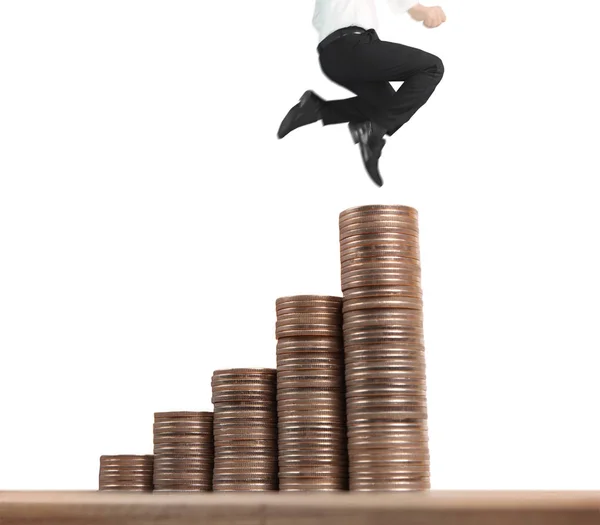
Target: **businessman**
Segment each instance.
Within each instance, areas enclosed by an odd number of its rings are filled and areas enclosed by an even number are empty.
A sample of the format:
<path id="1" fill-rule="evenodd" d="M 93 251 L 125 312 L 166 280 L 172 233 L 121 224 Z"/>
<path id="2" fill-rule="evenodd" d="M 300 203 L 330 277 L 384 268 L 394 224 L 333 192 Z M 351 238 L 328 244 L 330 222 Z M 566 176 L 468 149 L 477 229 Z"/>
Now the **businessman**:
<path id="1" fill-rule="evenodd" d="M 443 63 L 437 56 L 405 45 L 380 40 L 376 32 L 377 24 L 375 0 L 316 0 L 313 24 L 319 35 L 318 53 L 321 70 L 329 79 L 353 92 L 356 96 L 349 99 L 326 101 L 310 90 L 303 94 L 298 104 L 292 107 L 282 122 L 278 131 L 278 138 L 282 138 L 295 129 L 321 120 L 323 125 L 348 123 L 353 141 L 359 145 L 364 166 L 371 179 L 379 186 L 383 185 L 378 165 L 382 150 L 386 142 L 385 136 L 390 137 L 416 113 L 428 100 L 441 80 L 444 73 Z M 392 10 L 398 13 L 408 12 L 412 18 L 428 28 L 436 28 L 447 20 L 441 7 L 426 7 L 414 0 L 388 0 Z M 404 81 L 397 92 L 391 85 L 390 81 Z"/>

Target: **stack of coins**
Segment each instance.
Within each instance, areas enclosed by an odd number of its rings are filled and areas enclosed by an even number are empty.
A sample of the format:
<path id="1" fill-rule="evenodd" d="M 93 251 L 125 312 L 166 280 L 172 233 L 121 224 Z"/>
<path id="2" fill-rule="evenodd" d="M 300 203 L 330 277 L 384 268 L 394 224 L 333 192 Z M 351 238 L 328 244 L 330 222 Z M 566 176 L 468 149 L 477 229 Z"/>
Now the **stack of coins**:
<path id="1" fill-rule="evenodd" d="M 342 333 L 342 301 L 341 297 L 303 295 L 280 298 L 276 300 L 277 374 L 278 429 L 279 443 L 279 486 L 281 491 L 329 491 L 346 490 L 348 486 L 348 468 L 345 411 L 343 346 Z"/>
<path id="2" fill-rule="evenodd" d="M 212 478 L 214 451 L 213 446 L 213 412 L 163 412 L 154 414 L 154 491 L 180 491 L 185 492 L 208 491 L 212 490 Z"/>
<path id="3" fill-rule="evenodd" d="M 259 368 L 215 370 L 212 377 L 212 399 L 214 406 L 214 434 L 215 456 L 213 482 L 213 491 L 270 491 L 278 489 L 276 394 L 276 370 Z"/>
<path id="4" fill-rule="evenodd" d="M 153 455 L 102 455 L 100 459 L 99 486 L 99 491 L 125 491 L 148 492 L 153 490 Z"/>
<path id="5" fill-rule="evenodd" d="M 352 208 L 340 213 L 341 271 L 344 300 L 343 311 L 347 404 L 350 489 L 355 490 L 426 490 L 430 488 L 421 281 L 417 211 L 409 207 L 380 205 Z"/>

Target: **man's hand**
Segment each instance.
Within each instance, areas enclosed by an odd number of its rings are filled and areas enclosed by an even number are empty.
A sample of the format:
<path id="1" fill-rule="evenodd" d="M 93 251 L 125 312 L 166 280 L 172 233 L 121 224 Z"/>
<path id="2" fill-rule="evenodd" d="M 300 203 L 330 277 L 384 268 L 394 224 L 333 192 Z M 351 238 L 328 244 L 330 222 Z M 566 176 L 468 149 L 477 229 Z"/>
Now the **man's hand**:
<path id="1" fill-rule="evenodd" d="M 446 15 L 440 6 L 428 7 L 417 4 L 408 11 L 411 17 L 415 20 L 423 23 L 424 26 L 428 28 L 434 28 L 439 26 L 446 21 Z"/>

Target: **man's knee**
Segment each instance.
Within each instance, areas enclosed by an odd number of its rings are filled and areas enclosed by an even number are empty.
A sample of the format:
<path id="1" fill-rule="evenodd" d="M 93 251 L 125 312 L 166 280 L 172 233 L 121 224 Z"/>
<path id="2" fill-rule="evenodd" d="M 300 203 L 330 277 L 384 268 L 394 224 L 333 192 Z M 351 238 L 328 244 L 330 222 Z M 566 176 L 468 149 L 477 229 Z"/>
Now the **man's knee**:
<path id="1" fill-rule="evenodd" d="M 441 59 L 434 55 L 430 55 L 430 62 L 427 70 L 431 75 L 435 77 L 438 82 L 441 80 L 444 74 L 444 65 Z"/>
<path id="2" fill-rule="evenodd" d="M 442 61 L 439 57 L 436 56 L 435 59 L 435 65 L 437 72 L 440 77 L 441 78 L 444 74 L 444 65 Z"/>

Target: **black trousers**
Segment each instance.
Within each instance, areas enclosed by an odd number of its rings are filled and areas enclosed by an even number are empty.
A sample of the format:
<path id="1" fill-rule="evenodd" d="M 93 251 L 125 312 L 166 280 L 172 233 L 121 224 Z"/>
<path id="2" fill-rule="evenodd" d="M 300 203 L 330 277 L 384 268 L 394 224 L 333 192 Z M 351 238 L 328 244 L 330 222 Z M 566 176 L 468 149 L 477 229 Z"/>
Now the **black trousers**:
<path id="1" fill-rule="evenodd" d="M 418 49 L 391 42 L 381 41 L 373 29 L 363 30 L 362 34 L 348 34 L 318 48 L 320 65 L 323 72 L 330 80 L 348 89 L 358 96 L 342 100 L 327 101 L 323 110 L 323 125 L 371 120 L 384 128 L 388 136 L 392 135 L 414 115 L 418 109 L 424 105 L 442 79 L 444 68 L 442 61 L 436 56 Z M 403 81 L 402 86 L 396 92 L 389 81 Z"/>

